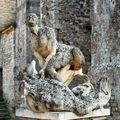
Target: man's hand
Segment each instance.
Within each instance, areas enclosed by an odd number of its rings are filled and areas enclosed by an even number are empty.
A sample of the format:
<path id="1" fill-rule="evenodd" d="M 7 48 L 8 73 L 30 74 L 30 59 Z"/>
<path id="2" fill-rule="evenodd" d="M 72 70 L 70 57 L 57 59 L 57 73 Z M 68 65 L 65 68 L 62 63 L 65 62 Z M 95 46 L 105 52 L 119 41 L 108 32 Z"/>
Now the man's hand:
<path id="1" fill-rule="evenodd" d="M 41 69 L 39 72 L 39 74 L 42 76 L 39 78 L 44 79 L 45 78 L 44 69 Z"/>

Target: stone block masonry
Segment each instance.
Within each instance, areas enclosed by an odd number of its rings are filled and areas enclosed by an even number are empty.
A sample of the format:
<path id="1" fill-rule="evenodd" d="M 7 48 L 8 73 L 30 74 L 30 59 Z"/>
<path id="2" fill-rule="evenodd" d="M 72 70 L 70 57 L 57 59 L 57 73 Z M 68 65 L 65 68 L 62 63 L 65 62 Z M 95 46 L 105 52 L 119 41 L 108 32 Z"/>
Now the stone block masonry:
<path id="1" fill-rule="evenodd" d="M 0 32 L 3 28 L 4 30 L 4 27 L 11 23 L 15 22 L 15 18 L 16 6 L 16 0 L 0 0 Z"/>
<path id="2" fill-rule="evenodd" d="M 14 38 L 15 32 L 13 27 L 11 25 L 11 30 L 8 34 L 7 32 L 3 34 L 1 34 L 1 43 L 2 47 L 1 45 L 2 49 L 2 60 L 3 76 L 3 86 L 2 84 L 3 90 L 3 94 L 5 98 L 6 98 L 8 102 L 11 107 L 14 106 L 14 101 L 15 97 L 14 96 Z"/>
<path id="3" fill-rule="evenodd" d="M 120 79 L 119 81 L 120 75 L 118 74 L 120 71 L 120 46 L 119 48 L 120 43 L 119 36 L 119 32 L 118 32 L 120 28 L 119 21 L 119 15 L 120 3 L 116 4 L 117 1 L 113 0 L 107 1 L 109 0 L 94 0 L 92 5 L 93 5 L 92 9 L 91 10 L 92 31 L 91 42 L 91 57 L 92 55 L 91 64 L 90 75 L 92 76 L 93 82 L 97 83 L 97 80 L 103 79 L 108 79 L 110 83 L 112 90 L 112 95 L 110 103 L 111 111 L 111 116 L 107 118 L 109 119 L 107 120 L 119 120 L 120 118 L 120 106 L 119 108 L 120 102 Z M 97 87 L 96 90 L 97 92 Z"/>
<path id="4" fill-rule="evenodd" d="M 85 71 L 87 74 L 87 69 L 89 68 L 91 60 L 91 42 L 90 37 L 91 33 L 90 16 L 90 1 L 88 0 L 61 0 L 60 4 L 59 2 L 58 5 L 58 21 L 60 25 L 59 26 L 61 27 L 57 28 L 57 36 L 59 41 L 67 44 L 74 45 L 80 48 L 83 52 L 85 56 L 86 62 Z"/>
<path id="5" fill-rule="evenodd" d="M 0 68 L 2 68 L 2 47 L 1 38 L 0 41 Z"/>
<path id="6" fill-rule="evenodd" d="M 20 101 L 19 86 L 20 81 L 23 79 L 23 71 L 25 68 L 27 64 L 26 61 L 26 52 L 27 48 L 26 45 L 27 47 L 26 42 L 27 44 L 26 40 L 27 36 L 26 33 L 27 35 L 25 20 L 26 22 L 26 5 L 27 1 L 25 0 L 17 0 L 16 13 L 16 24 L 17 28 L 16 26 L 15 39 L 15 49 L 14 53 L 15 63 L 14 70 L 15 90 L 15 94 L 16 106 L 18 105 Z"/>

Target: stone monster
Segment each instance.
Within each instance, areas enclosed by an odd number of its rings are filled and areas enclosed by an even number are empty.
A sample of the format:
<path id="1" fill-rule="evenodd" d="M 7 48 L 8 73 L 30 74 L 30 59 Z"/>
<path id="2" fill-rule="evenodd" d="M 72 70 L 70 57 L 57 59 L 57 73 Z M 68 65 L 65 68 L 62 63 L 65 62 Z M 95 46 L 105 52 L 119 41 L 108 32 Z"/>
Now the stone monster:
<path id="1" fill-rule="evenodd" d="M 64 67 L 68 64 L 71 64 L 70 69 L 75 70 L 79 70 L 85 62 L 85 59 L 83 54 L 79 48 L 63 44 L 61 44 L 57 42 L 55 32 L 53 28 L 47 27 L 46 26 L 41 28 L 41 27 L 38 26 L 38 18 L 36 14 L 32 13 L 30 13 L 27 19 L 26 23 L 29 28 L 30 34 L 30 43 L 31 49 L 34 55 L 37 59 L 39 61 L 39 65 L 41 69 L 39 73 L 41 73 L 42 76 L 40 77 L 44 78 L 44 72 L 48 72 L 46 73 L 49 74 L 50 77 L 60 81 L 63 81 L 59 74 L 58 75 L 57 70 Z M 84 76 L 83 74 L 80 76 Z"/>
<path id="2" fill-rule="evenodd" d="M 72 92 L 78 97 L 85 96 L 83 97 L 90 96 L 91 96 L 95 94 L 94 92 L 94 88 L 92 84 L 89 82 L 85 83 L 84 83 L 77 86 L 72 89 Z"/>
<path id="3" fill-rule="evenodd" d="M 39 113 L 43 112 L 56 111 L 70 111 L 81 116 L 86 114 L 96 109 L 102 108 L 107 104 L 110 99 L 111 93 L 111 89 L 108 80 L 104 80 L 100 81 L 99 88 L 100 88 L 98 93 L 97 94 L 91 94 L 91 90 L 95 93 L 95 91 L 93 88 L 92 84 L 85 84 L 77 86 L 71 91 L 70 89 L 61 82 L 57 81 L 54 79 L 38 79 L 32 80 L 31 78 L 27 77 L 26 78 L 24 82 L 23 80 L 21 85 L 23 86 L 21 90 L 22 90 L 24 94 L 24 98 L 26 98 L 25 104 L 26 104 L 28 108 L 34 112 Z M 81 90 L 83 92 L 81 96 L 80 94 Z M 88 86 L 89 88 L 86 87 Z"/>

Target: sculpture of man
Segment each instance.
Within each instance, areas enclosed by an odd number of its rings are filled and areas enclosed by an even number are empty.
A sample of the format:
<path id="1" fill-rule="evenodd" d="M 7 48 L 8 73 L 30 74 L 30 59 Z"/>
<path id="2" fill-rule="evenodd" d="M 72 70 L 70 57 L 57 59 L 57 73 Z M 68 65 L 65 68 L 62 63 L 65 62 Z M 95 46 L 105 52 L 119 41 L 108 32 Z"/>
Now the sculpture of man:
<path id="1" fill-rule="evenodd" d="M 36 14 L 32 13 L 30 13 L 28 18 L 27 25 L 28 25 L 30 29 L 29 29 L 31 33 L 30 36 L 30 43 L 31 49 L 34 55 L 37 59 L 39 61 L 39 65 L 41 69 L 40 72 L 41 73 L 43 73 L 50 59 L 54 56 L 56 52 L 56 48 L 57 42 L 55 34 L 54 29 L 48 27 L 40 28 L 38 25 L 38 16 L 37 18 Z"/>
<path id="2" fill-rule="evenodd" d="M 55 32 L 53 28 L 47 27 L 40 28 L 38 25 L 38 18 L 36 14 L 32 13 L 30 13 L 27 19 L 27 26 L 29 27 L 30 33 L 30 43 L 31 49 L 34 55 L 37 59 L 39 61 L 39 65 L 41 68 L 40 72 L 42 76 L 43 79 L 44 75 L 44 71 L 46 70 L 51 77 L 57 80 L 62 81 L 63 81 L 61 77 L 57 72 L 56 70 L 60 69 L 64 67 L 69 64 L 72 66 L 70 68 L 74 70 L 79 70 L 85 62 L 85 59 L 83 54 L 79 48 L 63 44 L 61 44 L 57 42 Z"/>

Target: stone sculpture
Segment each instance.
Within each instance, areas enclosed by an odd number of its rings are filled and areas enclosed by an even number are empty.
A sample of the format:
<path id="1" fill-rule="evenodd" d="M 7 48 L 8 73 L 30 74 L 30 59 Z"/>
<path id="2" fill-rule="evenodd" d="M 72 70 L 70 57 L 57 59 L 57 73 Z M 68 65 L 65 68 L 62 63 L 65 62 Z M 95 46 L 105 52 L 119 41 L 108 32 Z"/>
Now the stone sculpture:
<path id="1" fill-rule="evenodd" d="M 39 65 L 41 69 L 40 72 L 43 75 L 45 68 L 46 68 L 49 61 L 55 54 L 56 52 L 56 48 L 57 42 L 54 32 L 55 31 L 51 28 L 46 27 L 44 28 L 40 28 L 38 25 L 38 16 L 37 18 L 36 14 L 32 13 L 30 13 L 28 19 L 27 17 L 27 21 L 26 22 L 29 27 L 30 33 L 30 43 L 31 49 L 34 55 L 37 59 L 39 61 Z"/>
<path id="2" fill-rule="evenodd" d="M 38 23 L 38 18 L 34 13 L 30 14 L 27 20 L 27 25 L 29 26 L 31 35 L 31 48 L 33 53 L 38 60 L 39 62 L 39 66 L 41 67 L 40 74 L 42 73 L 42 76 L 40 78 L 38 77 L 36 67 L 35 69 L 36 62 L 33 60 L 27 70 L 27 74 L 24 76 L 24 80 L 21 82 L 20 87 L 20 91 L 22 94 L 22 98 L 24 98 L 24 102 L 21 106 L 26 105 L 28 109 L 33 110 L 31 111 L 36 112 L 61 111 L 70 111 L 75 113 L 79 115 L 84 115 L 95 109 L 104 107 L 108 102 L 110 98 L 111 94 L 111 91 L 109 81 L 105 79 L 100 80 L 99 89 L 99 91 L 96 95 L 94 87 L 90 82 L 88 76 L 82 73 L 82 65 L 85 61 L 84 56 L 81 51 L 77 48 L 72 46 L 67 45 L 58 43 L 56 39 L 54 30 L 52 28 L 46 27 L 41 28 L 37 25 Z M 82 84 L 75 87 L 74 87 L 71 91 L 67 85 L 69 84 L 75 75 L 79 75 L 84 81 L 87 79 L 87 81 Z"/>
<path id="3" fill-rule="evenodd" d="M 73 88 L 72 91 L 77 97 L 78 97 L 85 96 L 83 97 L 94 95 L 95 93 L 94 92 L 94 88 L 92 84 L 88 82 L 86 83 L 81 84 L 83 85 L 79 85 Z"/>
<path id="4" fill-rule="evenodd" d="M 96 94 L 82 96 L 74 94 L 70 89 L 61 82 L 57 81 L 54 79 L 49 79 L 45 78 L 44 80 L 42 79 L 36 79 L 34 80 L 28 77 L 26 77 L 24 81 L 21 83 L 23 84 L 25 93 L 24 94 L 26 98 L 26 101 L 28 108 L 34 112 L 40 113 L 39 112 L 58 111 L 69 111 L 73 112 L 78 115 L 84 115 L 95 109 L 101 108 L 102 107 L 107 104 L 109 100 L 111 95 L 111 91 L 109 83 L 106 79 L 106 81 L 101 81 L 102 84 L 105 84 L 106 88 L 104 89 L 101 85 L 100 87 L 100 91 L 97 95 L 99 96 L 95 98 Z M 86 90 L 85 92 L 83 90 L 83 94 L 86 93 L 86 91 L 89 91 L 86 86 Z M 80 90 L 79 88 L 79 91 L 82 91 L 82 89 Z M 93 88 L 93 92 L 95 92 L 94 90 Z M 106 92 L 107 94 L 103 93 Z M 85 85 L 86 84 L 82 85 L 85 86 Z M 90 86 L 92 86 L 91 84 Z M 76 92 L 75 90 L 74 92 Z"/>
<path id="5" fill-rule="evenodd" d="M 41 69 L 40 72 L 42 74 L 42 78 L 44 78 L 44 72 L 46 71 L 50 76 L 50 77 L 60 81 L 63 81 L 59 74 L 55 71 L 67 65 L 68 64 L 70 64 L 72 69 L 75 70 L 79 70 L 85 62 L 85 59 L 83 54 L 79 48 L 63 44 L 61 44 L 57 42 L 55 32 L 53 28 L 47 27 L 40 28 L 38 25 L 38 18 L 35 13 L 30 13 L 28 18 L 26 22 L 28 27 L 29 27 L 30 33 L 30 43 L 31 49 L 34 55 L 37 59 L 39 61 L 39 65 Z"/>
<path id="6" fill-rule="evenodd" d="M 30 63 L 32 64 L 29 64 L 28 68 L 27 66 L 27 76 L 34 78 L 37 77 L 38 71 L 37 73 L 36 66 L 36 61 L 34 60 Z"/>

